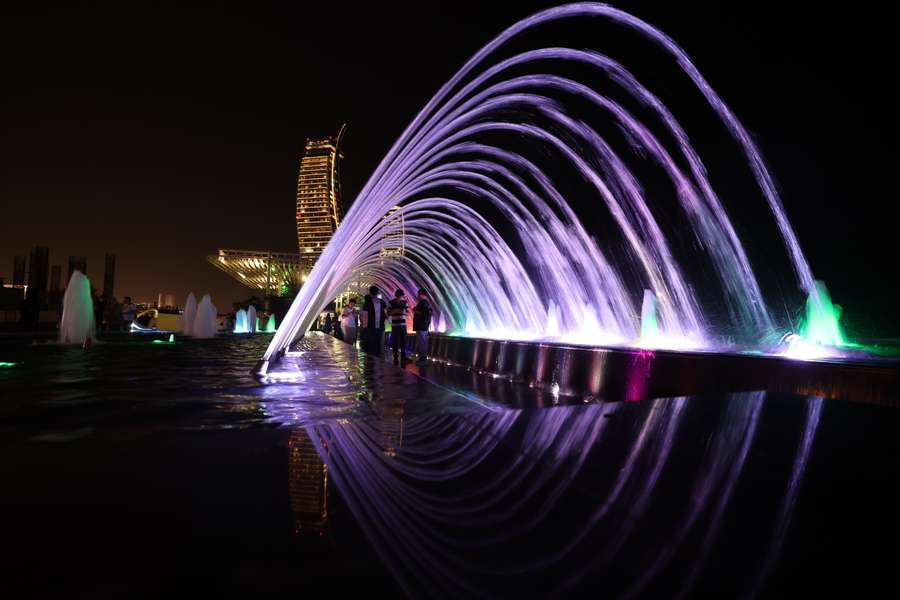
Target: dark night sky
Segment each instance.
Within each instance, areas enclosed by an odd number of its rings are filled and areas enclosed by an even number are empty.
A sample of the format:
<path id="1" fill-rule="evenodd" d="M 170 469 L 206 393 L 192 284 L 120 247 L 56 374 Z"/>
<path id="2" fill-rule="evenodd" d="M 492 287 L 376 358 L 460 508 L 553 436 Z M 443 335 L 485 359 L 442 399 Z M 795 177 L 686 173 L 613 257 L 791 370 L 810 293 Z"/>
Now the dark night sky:
<path id="1" fill-rule="evenodd" d="M 297 161 L 304 137 L 333 132 L 344 120 L 350 123 L 345 150 L 344 199 L 351 200 L 405 124 L 464 60 L 506 25 L 550 3 L 523 2 L 494 7 L 482 2 L 315 3 L 297 2 L 193 5 L 128 2 L 90 8 L 42 3 L 4 13 L 0 115 L 0 277 L 11 278 L 13 254 L 25 254 L 34 243 L 50 246 L 51 263 L 65 265 L 69 254 L 87 254 L 89 276 L 100 279 L 104 250 L 118 254 L 117 294 L 150 300 L 161 290 L 182 299 L 188 291 L 210 292 L 221 309 L 248 293 L 205 262 L 204 256 L 219 247 L 294 251 L 296 240 L 292 218 Z M 892 88 L 896 57 L 892 24 L 860 6 L 858 12 L 784 9 L 777 3 L 674 3 L 622 2 L 617 5 L 659 26 L 685 47 L 702 71 L 757 138 L 781 186 L 785 204 L 817 276 L 824 279 L 862 332 L 900 333 L 893 307 L 897 295 L 896 222 L 886 216 L 895 185 L 898 122 Z"/>

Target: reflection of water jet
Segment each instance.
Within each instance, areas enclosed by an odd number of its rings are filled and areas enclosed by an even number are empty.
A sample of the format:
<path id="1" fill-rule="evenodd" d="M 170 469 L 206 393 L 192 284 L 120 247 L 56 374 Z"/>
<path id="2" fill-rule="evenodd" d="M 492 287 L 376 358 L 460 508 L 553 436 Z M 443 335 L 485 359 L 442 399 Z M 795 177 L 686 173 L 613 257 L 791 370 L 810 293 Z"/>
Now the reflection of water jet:
<path id="1" fill-rule="evenodd" d="M 333 482 L 359 525 L 404 589 L 411 596 L 512 595 L 540 589 L 541 595 L 580 594 L 601 586 L 609 596 L 636 595 L 654 590 L 654 595 L 671 596 L 694 587 L 699 593 L 724 584 L 721 580 L 711 583 L 710 549 L 733 553 L 745 577 L 728 578 L 729 595 L 742 593 L 757 565 L 746 556 L 765 557 L 776 552 L 791 519 L 784 507 L 771 517 L 777 532 L 775 541 L 755 538 L 745 528 L 741 538 L 722 535 L 723 511 L 735 509 L 738 522 L 747 517 L 740 504 L 730 502 L 747 469 L 772 469 L 772 456 L 754 459 L 754 448 L 760 445 L 756 426 L 767 398 L 763 392 L 734 395 L 711 423 L 704 419 L 703 432 L 680 431 L 690 411 L 695 428 L 699 414 L 708 414 L 708 404 L 687 399 L 665 399 L 639 404 L 568 406 L 526 412 L 506 409 L 480 411 L 476 406 L 457 414 L 406 416 L 402 445 L 385 444 L 384 426 L 378 419 L 323 423 L 305 428 L 304 437 L 314 444 Z M 818 411 L 807 411 L 807 422 L 795 461 L 779 460 L 777 468 L 787 472 L 789 505 L 793 504 L 805 470 L 819 418 Z M 703 458 L 693 469 L 674 457 L 697 452 Z M 541 539 L 524 554 L 517 550 L 525 539 Z M 764 518 L 755 502 L 748 523 Z M 767 498 L 778 498 L 784 489 L 768 486 Z M 609 469 L 598 468 L 597 457 L 609 465 Z M 374 397 L 375 406 L 388 400 Z M 613 410 L 613 420 L 603 416 Z M 699 547 L 690 539 L 699 536 Z"/>

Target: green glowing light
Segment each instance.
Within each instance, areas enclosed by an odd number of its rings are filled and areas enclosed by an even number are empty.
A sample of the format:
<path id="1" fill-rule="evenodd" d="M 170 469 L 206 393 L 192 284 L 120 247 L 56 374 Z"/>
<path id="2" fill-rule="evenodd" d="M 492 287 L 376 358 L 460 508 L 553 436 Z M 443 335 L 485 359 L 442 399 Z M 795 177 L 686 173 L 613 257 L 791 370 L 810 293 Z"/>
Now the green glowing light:
<path id="1" fill-rule="evenodd" d="M 0 368 L 10 368 L 18 364 L 19 363 L 11 362 L 0 362 Z"/>
<path id="2" fill-rule="evenodd" d="M 272 333 L 276 332 L 276 328 L 275 319 L 274 315 L 269 315 L 266 326 L 265 331 L 267 333 Z"/>
<path id="3" fill-rule="evenodd" d="M 152 343 L 155 344 L 170 344 L 175 342 L 174 334 L 170 334 L 168 340 L 153 340 Z"/>
<path id="4" fill-rule="evenodd" d="M 657 305 L 656 298 L 651 290 L 644 290 L 642 305 L 640 327 L 640 340 L 649 341 L 659 338 L 659 329 L 657 317 Z"/>
<path id="5" fill-rule="evenodd" d="M 842 329 L 839 323 L 842 309 L 839 305 L 833 304 L 824 283 L 816 280 L 815 291 L 809 295 L 806 305 L 806 315 L 800 325 L 800 334 L 806 341 L 827 346 L 845 346 L 846 342 Z"/>

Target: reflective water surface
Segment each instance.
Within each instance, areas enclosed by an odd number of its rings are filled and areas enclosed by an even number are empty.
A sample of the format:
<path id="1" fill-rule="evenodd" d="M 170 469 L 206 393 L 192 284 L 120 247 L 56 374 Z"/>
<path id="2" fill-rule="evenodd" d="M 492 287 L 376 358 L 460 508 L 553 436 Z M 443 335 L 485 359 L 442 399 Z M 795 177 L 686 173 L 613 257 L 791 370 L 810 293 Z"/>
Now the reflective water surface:
<path id="1" fill-rule="evenodd" d="M 611 597 L 780 596 L 790 593 L 866 593 L 891 583 L 892 556 L 877 550 L 898 537 L 893 485 L 900 461 L 898 410 L 763 391 L 621 403 L 584 403 L 439 365 L 401 368 L 361 354 L 332 338 L 310 337 L 292 361 L 289 380 L 259 383 L 248 374 L 269 336 L 154 344 L 135 338 L 116 338 L 88 350 L 0 341 L 0 394 L 3 555 L 0 584 L 16 595 L 142 596 L 185 591 L 243 594 L 320 589 L 341 593 L 362 580 L 374 594 L 432 597 L 598 596 Z"/>

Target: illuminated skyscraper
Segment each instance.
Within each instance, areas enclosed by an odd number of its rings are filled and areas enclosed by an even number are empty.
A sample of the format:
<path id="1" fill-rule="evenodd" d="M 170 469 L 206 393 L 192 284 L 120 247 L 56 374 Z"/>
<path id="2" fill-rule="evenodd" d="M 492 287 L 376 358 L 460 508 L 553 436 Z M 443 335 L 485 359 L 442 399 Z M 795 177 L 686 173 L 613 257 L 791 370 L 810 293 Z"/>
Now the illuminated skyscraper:
<path id="1" fill-rule="evenodd" d="M 340 145 L 346 126 L 342 126 L 338 134 L 333 137 L 306 140 L 304 154 L 301 160 L 298 181 L 296 208 L 296 220 L 299 252 L 303 269 L 307 272 L 311 269 L 339 225 L 342 216 L 340 178 Z"/>
<path id="2" fill-rule="evenodd" d="M 219 249 L 217 253 L 206 258 L 209 262 L 249 288 L 262 291 L 266 294 L 280 295 L 281 291 L 292 285 L 302 284 L 339 225 L 343 214 L 341 200 L 340 167 L 341 158 L 340 145 L 346 128 L 344 124 L 336 136 L 323 138 L 308 138 L 300 161 L 295 214 L 298 243 L 298 254 L 261 251 Z"/>
<path id="3" fill-rule="evenodd" d="M 405 221 L 402 213 L 396 214 L 400 207 L 396 205 L 388 211 L 384 218 L 387 223 L 384 236 L 385 244 L 378 254 L 383 258 L 387 256 L 402 256 L 405 252 Z"/>
<path id="4" fill-rule="evenodd" d="M 384 218 L 386 225 L 384 229 L 383 243 L 379 252 L 379 256 L 383 265 L 386 257 L 401 256 L 405 255 L 405 221 L 402 213 L 398 213 L 400 206 L 393 206 L 387 213 Z M 338 294 L 335 305 L 339 309 L 346 305 L 350 298 L 360 299 L 365 295 L 371 282 L 366 277 L 365 272 L 358 272 L 356 281 L 349 282 L 347 288 Z"/>

